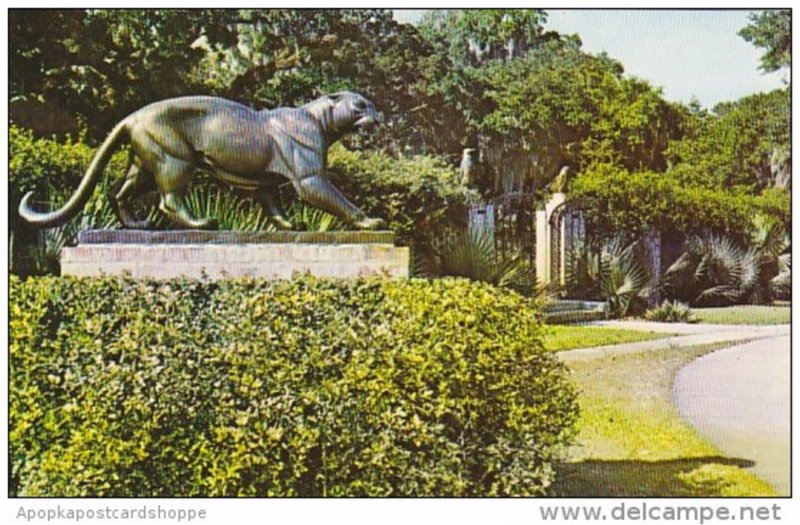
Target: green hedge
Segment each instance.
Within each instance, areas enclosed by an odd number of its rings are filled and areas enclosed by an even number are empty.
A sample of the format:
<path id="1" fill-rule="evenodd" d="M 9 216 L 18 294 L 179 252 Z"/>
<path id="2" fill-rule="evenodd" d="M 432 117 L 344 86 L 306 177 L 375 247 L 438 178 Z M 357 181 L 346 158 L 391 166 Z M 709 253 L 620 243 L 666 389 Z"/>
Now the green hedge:
<path id="1" fill-rule="evenodd" d="M 305 277 L 289 281 L 153 282 L 123 279 L 29 278 L 10 277 L 10 445 L 12 494 L 30 496 L 299 496 L 410 495 L 465 496 L 544 494 L 553 478 L 553 461 L 572 434 L 578 408 L 563 365 L 542 349 L 540 325 L 529 302 L 517 294 L 462 280 L 321 280 Z"/>

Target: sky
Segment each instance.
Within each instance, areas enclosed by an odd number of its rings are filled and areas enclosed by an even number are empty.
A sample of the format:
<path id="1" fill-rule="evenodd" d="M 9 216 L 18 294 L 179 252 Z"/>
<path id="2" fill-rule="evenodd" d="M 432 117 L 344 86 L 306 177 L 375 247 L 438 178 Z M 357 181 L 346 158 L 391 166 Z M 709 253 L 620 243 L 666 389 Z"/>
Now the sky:
<path id="1" fill-rule="evenodd" d="M 720 102 L 734 100 L 753 93 L 770 91 L 784 86 L 783 79 L 789 77 L 787 72 L 764 74 L 758 69 L 762 50 L 753 46 L 738 35 L 738 31 L 748 23 L 749 10 L 689 11 L 639 10 L 548 10 L 547 28 L 565 34 L 579 34 L 585 51 L 596 53 L 605 52 L 622 63 L 627 74 L 646 80 L 652 85 L 663 89 L 665 99 L 687 103 L 696 98 L 703 106 L 710 108 Z M 395 18 L 400 22 L 416 23 L 421 17 L 425 10 L 395 10 Z"/>

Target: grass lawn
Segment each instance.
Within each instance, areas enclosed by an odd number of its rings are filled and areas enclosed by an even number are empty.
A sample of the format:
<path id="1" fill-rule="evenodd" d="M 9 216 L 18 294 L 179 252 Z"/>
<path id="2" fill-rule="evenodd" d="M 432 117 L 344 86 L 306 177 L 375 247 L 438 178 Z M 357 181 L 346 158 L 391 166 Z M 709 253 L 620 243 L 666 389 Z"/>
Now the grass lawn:
<path id="1" fill-rule="evenodd" d="M 791 320 L 791 308 L 788 306 L 770 306 L 748 305 L 711 308 L 692 308 L 698 321 L 702 323 L 723 324 L 748 324 L 759 325 L 788 324 Z"/>
<path id="2" fill-rule="evenodd" d="M 586 497 L 610 496 L 641 497 L 667 496 L 671 497 L 776 496 L 772 487 L 744 469 L 753 463 L 741 458 L 725 457 L 716 447 L 706 441 L 683 419 L 670 401 L 672 383 L 675 375 L 682 366 L 699 356 L 736 343 L 723 343 L 682 348 L 675 347 L 661 351 L 594 358 L 565 357 L 580 392 L 581 416 L 576 444 L 568 451 L 568 460 L 559 466 L 553 494 L 557 496 Z"/>
<path id="3" fill-rule="evenodd" d="M 543 341 L 546 349 L 553 351 L 558 351 L 640 341 L 666 337 L 670 334 L 633 330 L 600 327 L 581 325 L 548 325 L 546 334 Z"/>

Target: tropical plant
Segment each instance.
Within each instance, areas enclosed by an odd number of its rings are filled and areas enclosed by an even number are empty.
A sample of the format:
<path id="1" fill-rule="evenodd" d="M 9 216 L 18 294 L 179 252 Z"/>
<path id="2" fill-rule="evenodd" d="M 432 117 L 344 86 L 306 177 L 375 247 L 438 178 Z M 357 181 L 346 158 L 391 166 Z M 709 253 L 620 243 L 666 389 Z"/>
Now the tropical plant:
<path id="1" fill-rule="evenodd" d="M 759 226 L 748 247 L 739 246 L 730 237 L 716 236 L 696 236 L 688 239 L 686 250 L 665 272 L 662 282 L 666 295 L 687 301 L 691 304 L 712 306 L 743 303 L 766 304 L 774 299 L 788 297 L 790 292 L 791 272 L 790 242 L 788 236 L 778 224 L 768 227 Z"/>
<path id="2" fill-rule="evenodd" d="M 534 292 L 531 264 L 520 252 L 503 253 L 496 249 L 493 237 L 482 230 L 474 229 L 456 231 L 443 237 L 433 256 L 422 262 L 422 273 L 434 276 L 451 276 L 464 277 L 474 281 L 484 282 L 501 287 L 508 287 L 521 291 Z"/>
<path id="3" fill-rule="evenodd" d="M 598 247 L 587 244 L 569 253 L 566 262 L 566 288 L 568 297 L 605 300 L 607 304 L 609 315 L 616 317 L 624 317 L 641 311 L 651 290 L 649 275 L 638 255 L 638 242 L 626 243 L 622 236 L 618 236 Z"/>
<path id="4" fill-rule="evenodd" d="M 621 238 L 617 238 L 606 245 L 601 256 L 606 262 L 603 269 L 601 284 L 601 289 L 608 306 L 609 314 L 624 317 L 635 313 L 643 308 L 644 303 L 650 292 L 648 274 L 638 258 L 636 253 L 637 243 L 624 245 Z"/>
<path id="5" fill-rule="evenodd" d="M 644 315 L 645 319 L 652 321 L 676 323 L 681 322 L 687 323 L 696 322 L 693 313 L 688 305 L 679 301 L 675 301 L 665 300 L 659 307 L 652 309 L 646 311 Z"/>
<path id="6" fill-rule="evenodd" d="M 713 306 L 737 303 L 748 287 L 753 286 L 757 271 L 753 265 L 757 262 L 756 254 L 747 251 L 738 246 L 728 237 L 711 235 L 706 237 L 698 236 L 691 237 L 686 244 L 686 251 L 667 269 L 662 278 L 662 285 L 667 296 L 684 300 L 693 305 L 704 305 Z"/>
<path id="7" fill-rule="evenodd" d="M 347 229 L 347 225 L 331 214 L 325 211 L 296 199 L 288 209 L 286 217 L 296 230 L 319 232 L 342 230 Z"/>
<path id="8" fill-rule="evenodd" d="M 199 185 L 189 191 L 186 198 L 186 205 L 195 216 L 213 219 L 217 221 L 219 228 L 224 230 L 245 231 L 258 231 L 274 229 L 268 216 L 259 204 L 247 199 L 243 199 L 227 189 L 217 186 Z"/>
<path id="9" fill-rule="evenodd" d="M 769 292 L 773 300 L 791 300 L 791 253 L 783 253 L 777 258 L 778 274 L 773 277 L 769 283 Z"/>

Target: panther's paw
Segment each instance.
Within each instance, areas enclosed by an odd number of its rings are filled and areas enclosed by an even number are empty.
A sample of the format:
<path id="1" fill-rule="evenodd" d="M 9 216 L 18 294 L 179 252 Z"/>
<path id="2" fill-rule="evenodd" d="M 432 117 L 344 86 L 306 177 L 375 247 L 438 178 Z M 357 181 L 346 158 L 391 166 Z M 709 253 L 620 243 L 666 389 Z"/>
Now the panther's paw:
<path id="1" fill-rule="evenodd" d="M 271 219 L 278 229 L 283 230 L 292 230 L 294 225 L 282 216 L 272 216 Z"/>
<path id="2" fill-rule="evenodd" d="M 204 219 L 200 219 L 191 221 L 190 226 L 192 229 L 205 230 L 217 230 L 219 227 L 219 220 L 212 218 L 208 218 Z"/>

